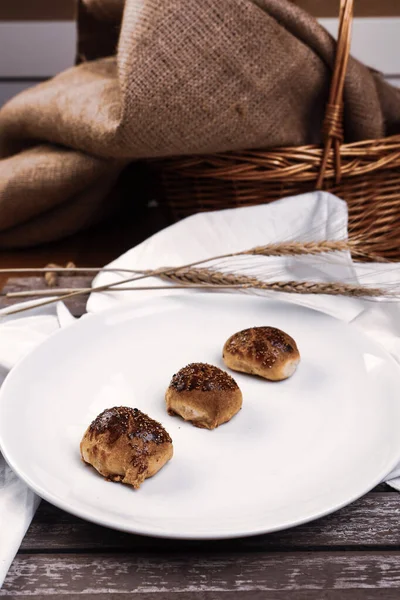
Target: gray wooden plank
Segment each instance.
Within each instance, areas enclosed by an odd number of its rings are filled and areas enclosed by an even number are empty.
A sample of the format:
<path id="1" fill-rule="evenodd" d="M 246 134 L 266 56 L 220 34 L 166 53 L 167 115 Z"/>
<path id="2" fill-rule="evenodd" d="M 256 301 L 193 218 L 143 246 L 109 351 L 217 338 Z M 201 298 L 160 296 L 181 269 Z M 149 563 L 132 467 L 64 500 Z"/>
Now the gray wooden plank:
<path id="1" fill-rule="evenodd" d="M 26 21 L 31 20 L 35 21 L 40 20 L 72 20 L 74 17 L 74 12 L 75 0 L 36 0 L 14 0 L 11 2 L 4 2 L 0 3 L 0 20 Z M 400 15 L 400 8 L 398 0 L 364 0 L 355 3 L 355 15 L 360 17 L 387 16 L 391 16 Z M 315 16 L 326 17 L 337 17 L 338 13 L 338 5 L 337 0 L 292 0 L 298 5 Z"/>
<path id="2" fill-rule="evenodd" d="M 6 21 L 8 22 L 0 22 L 0 77 L 18 77 L 28 79 L 38 77 L 50 77 L 74 65 L 76 38 L 76 27 L 74 21 L 65 21 L 43 22 L 38 21 L 24 22 Z"/>
<path id="3" fill-rule="evenodd" d="M 378 3 L 377 0 L 362 0 L 354 3 L 354 13 L 356 17 L 394 16 L 400 14 L 400 8 L 398 0 L 380 0 Z M 338 17 L 338 8 L 339 8 L 337 0 L 291 0 L 296 4 L 314 16 L 327 17 Z"/>
<path id="4" fill-rule="evenodd" d="M 392 75 L 387 77 L 386 78 L 386 79 L 391 85 L 396 87 L 400 87 L 400 75 Z"/>
<path id="5" fill-rule="evenodd" d="M 36 19 L 28 21 L 15 20 L 0 21 L 0 77 L 22 77 L 28 79 L 39 76 L 50 77 L 74 65 L 77 36 L 75 23 L 71 20 L 40 21 Z M 351 54 L 364 63 L 373 67 L 385 74 L 400 73 L 400 60 L 399 56 L 400 40 L 398 34 L 399 16 L 383 17 L 376 16 L 368 18 L 356 17 L 353 21 L 351 48 Z M 319 17 L 319 23 L 336 38 L 338 30 L 338 19 L 334 16 L 329 18 Z M 3 4 L 13 4 L 14 2 L 3 2 Z"/>
<path id="6" fill-rule="evenodd" d="M 43 276 L 38 276 L 24 277 L 11 277 L 3 288 L 0 300 L 0 307 L 3 308 L 27 300 L 26 298 L 6 298 L 5 294 L 12 292 L 27 291 L 35 289 L 48 291 L 48 296 L 52 296 L 52 288 L 47 286 Z M 68 288 L 90 287 L 93 276 L 69 276 L 65 275 L 58 278 L 57 287 Z M 83 295 L 74 297 L 64 302 L 68 307 L 74 316 L 81 316 L 86 310 L 86 306 L 88 295 Z"/>
<path id="7" fill-rule="evenodd" d="M 351 55 L 365 64 L 378 70 L 386 75 L 400 72 L 400 60 L 399 51 L 400 37 L 398 33 L 400 21 L 398 17 L 386 18 L 377 17 L 365 18 L 353 18 L 351 37 Z M 338 18 L 319 18 L 319 22 L 336 40 L 338 32 Z M 355 5 L 362 4 L 359 2 L 355 2 Z M 371 45 L 371 39 L 375 41 Z"/>
<path id="8" fill-rule="evenodd" d="M 396 589 L 391 590 L 385 589 L 366 589 L 354 590 L 331 589 L 325 590 L 319 589 L 317 590 L 275 590 L 271 591 L 257 590 L 235 592 L 207 591 L 193 591 L 180 593 L 170 592 L 154 592 L 134 593 L 130 595 L 137 600 L 253 600 L 398 600 L 400 592 Z M 107 592 L 98 594 L 90 592 L 67 594 L 68 600 L 110 600 L 122 597 L 120 593 Z M 4 592 L 2 596 L 21 600 L 28 600 L 33 597 L 37 600 L 58 600 L 63 596 L 61 589 L 58 594 L 43 592 L 33 596 L 23 592 L 11 594 Z"/>
<path id="9" fill-rule="evenodd" d="M 42 551 L 56 552 L 63 551 L 102 551 L 127 550 L 138 552 L 153 550 L 169 553 L 187 551 L 197 551 L 206 552 L 210 550 L 222 552 L 228 549 L 236 552 L 274 550 L 303 550 L 312 548 L 325 549 L 331 548 L 384 547 L 400 548 L 400 496 L 396 491 L 385 493 L 371 493 L 351 505 L 332 515 L 299 527 L 271 534 L 252 537 L 234 541 L 198 542 L 166 540 L 132 535 L 104 528 L 72 516 L 44 502 L 42 504 L 26 535 L 21 548 L 23 552 Z"/>
<path id="10" fill-rule="evenodd" d="M 75 0 L 44 0 L 14 0 L 11 2 L 0 2 L 0 20 L 11 21 L 26 21 L 30 20 L 34 21 L 43 20 L 73 20 L 75 12 Z"/>
<path id="11" fill-rule="evenodd" d="M 321 590 L 350 591 L 376 589 L 400 593 L 400 552 L 387 553 L 360 552 L 348 553 L 344 552 L 306 553 L 249 553 L 241 555 L 239 560 L 236 554 L 198 556 L 182 555 L 175 557 L 124 554 L 120 555 L 19 555 L 13 563 L 5 582 L 0 596 L 32 597 L 81 594 L 90 598 L 98 594 L 111 595 L 130 594 L 135 597 L 147 597 L 148 593 L 160 598 L 185 597 L 192 599 L 203 598 L 205 594 L 231 593 L 239 599 L 243 593 L 263 593 L 262 598 L 276 598 L 276 592 L 307 592 Z"/>

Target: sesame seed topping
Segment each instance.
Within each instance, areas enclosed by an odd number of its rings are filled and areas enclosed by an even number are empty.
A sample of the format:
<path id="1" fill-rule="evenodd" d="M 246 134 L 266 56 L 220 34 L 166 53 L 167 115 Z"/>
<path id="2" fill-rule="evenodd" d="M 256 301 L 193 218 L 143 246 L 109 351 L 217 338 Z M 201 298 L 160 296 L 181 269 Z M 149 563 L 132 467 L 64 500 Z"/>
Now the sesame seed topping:
<path id="1" fill-rule="evenodd" d="M 116 407 L 104 410 L 92 423 L 89 428 L 89 432 L 91 435 L 108 433 L 110 443 L 115 443 L 122 435 L 126 435 L 130 440 L 135 439 L 140 439 L 144 442 L 152 442 L 157 444 L 168 443 L 172 441 L 169 435 L 161 424 L 151 418 L 136 408 L 134 409 L 127 407 Z"/>
<path id="2" fill-rule="evenodd" d="M 204 363 L 191 363 L 176 373 L 171 380 L 170 386 L 178 392 L 197 390 L 204 392 L 220 391 L 227 390 L 236 390 L 238 387 L 235 381 L 229 374 L 215 366 Z"/>
<path id="3" fill-rule="evenodd" d="M 238 355 L 244 358 L 255 360 L 267 368 L 271 368 L 282 354 L 282 353 L 289 354 L 297 351 L 297 347 L 293 339 L 286 333 L 274 327 L 254 327 L 239 332 L 230 337 L 225 346 L 225 352 L 234 355 Z"/>

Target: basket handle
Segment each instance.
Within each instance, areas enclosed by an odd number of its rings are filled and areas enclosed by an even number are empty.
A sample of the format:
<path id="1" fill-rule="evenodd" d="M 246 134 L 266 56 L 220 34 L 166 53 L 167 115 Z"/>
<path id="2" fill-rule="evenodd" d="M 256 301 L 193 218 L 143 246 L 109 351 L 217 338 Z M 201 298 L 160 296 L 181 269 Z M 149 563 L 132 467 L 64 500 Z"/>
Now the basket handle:
<path id="1" fill-rule="evenodd" d="M 350 50 L 351 40 L 351 32 L 353 17 L 354 0 L 340 0 L 339 29 L 335 60 L 333 74 L 327 107 L 323 125 L 323 136 L 324 144 L 323 155 L 319 173 L 316 185 L 316 189 L 321 189 L 323 184 L 328 161 L 329 154 L 333 145 L 335 160 L 335 180 L 338 185 L 341 180 L 341 167 L 340 146 L 343 141 L 343 90 Z"/>

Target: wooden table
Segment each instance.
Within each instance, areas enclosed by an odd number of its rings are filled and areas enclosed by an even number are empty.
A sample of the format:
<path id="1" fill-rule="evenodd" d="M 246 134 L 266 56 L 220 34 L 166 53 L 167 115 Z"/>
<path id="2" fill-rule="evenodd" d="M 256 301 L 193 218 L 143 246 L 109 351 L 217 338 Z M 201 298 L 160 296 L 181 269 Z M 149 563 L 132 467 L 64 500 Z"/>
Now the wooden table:
<path id="1" fill-rule="evenodd" d="M 210 542 L 184 542 L 147 538 L 117 532 L 80 520 L 43 501 L 6 578 L 0 597 L 52 600 L 59 596 L 73 600 L 80 598 L 110 600 L 123 595 L 149 600 L 394 600 L 400 598 L 400 494 L 385 485 L 380 485 L 362 499 L 330 516 L 300 527 L 273 534 L 237 540 Z M 9 282 L 7 289 L 30 288 L 43 285 L 43 280 L 30 278 Z M 75 299 L 70 307 L 77 316 L 84 312 L 85 299 Z M 88 284 L 87 279 L 81 279 L 73 284 Z"/>
<path id="2" fill-rule="evenodd" d="M 0 250 L 0 268 L 39 267 L 43 267 L 49 263 L 55 263 L 63 265 L 70 261 L 81 267 L 90 267 L 103 266 L 119 256 L 130 248 L 138 244 L 170 224 L 170 220 L 164 209 L 160 207 L 147 208 L 141 207 L 129 213 L 125 212 L 88 230 L 76 234 L 59 241 L 32 248 L 17 250 Z M 0 274 L 0 289 L 6 278 Z"/>

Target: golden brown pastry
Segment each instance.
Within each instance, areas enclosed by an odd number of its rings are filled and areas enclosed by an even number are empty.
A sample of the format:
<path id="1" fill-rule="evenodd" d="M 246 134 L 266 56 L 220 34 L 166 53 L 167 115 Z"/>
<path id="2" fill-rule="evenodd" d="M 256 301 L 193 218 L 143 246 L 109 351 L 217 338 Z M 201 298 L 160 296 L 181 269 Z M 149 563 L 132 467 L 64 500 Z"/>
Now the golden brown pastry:
<path id="1" fill-rule="evenodd" d="M 81 454 L 83 461 L 91 465 L 102 475 L 112 481 L 129 484 L 138 489 L 145 479 L 154 475 L 172 458 L 173 452 L 172 440 L 162 425 L 135 408 L 121 407 L 116 407 L 103 411 L 91 424 L 86 431 L 80 445 Z"/>
<path id="2" fill-rule="evenodd" d="M 234 370 L 256 375 L 275 381 L 283 380 L 291 376 L 295 371 L 300 361 L 300 355 L 295 341 L 288 334 L 274 327 L 253 327 L 234 334 L 226 341 L 223 350 L 223 360 L 228 367 Z"/>
<path id="3" fill-rule="evenodd" d="M 178 414 L 186 421 L 190 421 L 197 427 L 213 429 L 230 420 L 240 409 L 242 405 L 242 394 L 237 384 L 229 374 L 214 366 L 202 363 L 191 363 L 174 375 L 166 392 L 166 404 L 169 415 Z"/>

